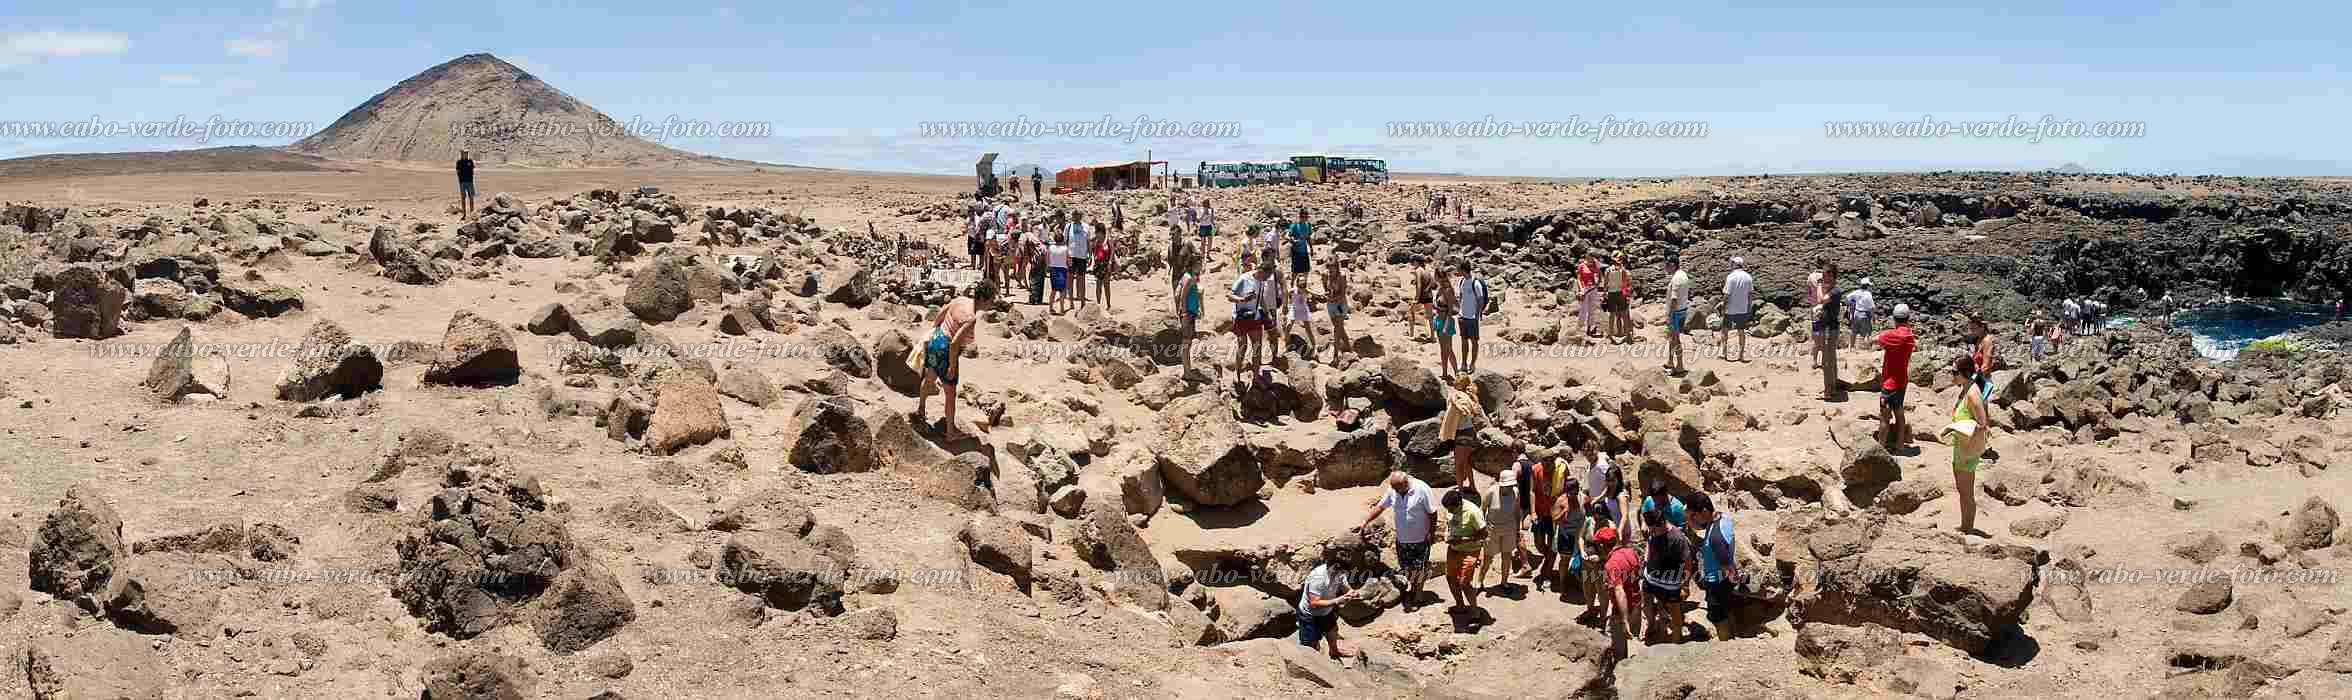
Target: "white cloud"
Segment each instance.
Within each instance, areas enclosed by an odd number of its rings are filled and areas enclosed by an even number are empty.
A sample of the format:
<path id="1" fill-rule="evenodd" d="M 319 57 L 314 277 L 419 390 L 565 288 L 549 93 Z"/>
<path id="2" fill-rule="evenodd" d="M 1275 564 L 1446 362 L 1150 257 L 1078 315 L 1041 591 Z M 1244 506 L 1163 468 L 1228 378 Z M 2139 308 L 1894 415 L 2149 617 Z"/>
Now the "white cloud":
<path id="1" fill-rule="evenodd" d="M 200 79 L 193 75 L 179 74 L 167 74 L 159 76 L 159 82 L 166 86 L 192 86 L 200 84 Z"/>
<path id="2" fill-rule="evenodd" d="M 232 56 L 267 57 L 276 55 L 286 47 L 286 43 L 282 40 L 262 38 L 239 38 L 228 40 L 225 44 L 228 54 Z"/>
<path id="3" fill-rule="evenodd" d="M 125 33 L 45 30 L 0 35 L 0 68 L 28 64 L 50 58 L 117 55 L 127 52 L 132 42 Z"/>

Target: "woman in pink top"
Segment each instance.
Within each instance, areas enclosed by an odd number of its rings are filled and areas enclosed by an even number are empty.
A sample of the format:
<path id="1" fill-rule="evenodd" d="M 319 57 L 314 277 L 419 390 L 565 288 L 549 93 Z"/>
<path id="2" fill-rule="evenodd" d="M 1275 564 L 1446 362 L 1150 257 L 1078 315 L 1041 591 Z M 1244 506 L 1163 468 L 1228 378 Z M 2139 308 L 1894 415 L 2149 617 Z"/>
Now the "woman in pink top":
<path id="1" fill-rule="evenodd" d="M 1110 304 L 1110 282 L 1115 270 L 1115 257 L 1116 252 L 1115 237 L 1118 232 L 1114 230 L 1104 230 L 1102 234 L 1095 237 L 1091 242 L 1093 264 L 1095 268 L 1094 278 L 1099 298 L 1106 307 Z"/>
<path id="2" fill-rule="evenodd" d="M 1578 268 L 1579 320 L 1584 333 L 1588 337 L 1594 335 L 1595 327 L 1593 313 L 1600 296 L 1600 289 L 1598 285 L 1598 270 L 1593 256 L 1588 253 L 1583 258 Z"/>

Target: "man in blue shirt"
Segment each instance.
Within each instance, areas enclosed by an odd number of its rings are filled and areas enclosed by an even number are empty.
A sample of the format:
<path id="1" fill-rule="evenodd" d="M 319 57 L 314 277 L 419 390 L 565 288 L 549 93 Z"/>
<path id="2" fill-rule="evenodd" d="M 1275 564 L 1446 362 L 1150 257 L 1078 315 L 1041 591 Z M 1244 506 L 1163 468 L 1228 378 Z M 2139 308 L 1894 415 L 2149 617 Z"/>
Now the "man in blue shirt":
<path id="1" fill-rule="evenodd" d="M 1729 640 L 1732 627 L 1732 608 L 1735 604 L 1738 570 L 1736 538 L 1731 517 L 1717 512 L 1710 498 L 1703 492 L 1693 494 L 1688 506 L 1688 519 L 1698 538 L 1699 584 L 1704 592 L 1708 619 L 1717 640 Z"/>
<path id="2" fill-rule="evenodd" d="M 1678 528 L 1686 527 L 1686 508 L 1684 502 L 1668 493 L 1662 479 L 1653 476 L 1646 484 L 1645 495 L 1641 502 L 1641 513 L 1653 510 L 1662 510 L 1664 516 L 1669 523 Z"/>

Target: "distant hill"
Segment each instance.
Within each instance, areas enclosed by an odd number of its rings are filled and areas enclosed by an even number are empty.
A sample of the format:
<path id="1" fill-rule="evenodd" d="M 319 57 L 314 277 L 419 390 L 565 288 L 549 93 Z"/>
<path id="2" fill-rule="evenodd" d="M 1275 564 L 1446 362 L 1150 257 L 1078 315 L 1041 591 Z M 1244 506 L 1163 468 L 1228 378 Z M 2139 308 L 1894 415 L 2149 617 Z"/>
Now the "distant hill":
<path id="1" fill-rule="evenodd" d="M 639 165 L 701 163 L 754 166 L 759 164 L 700 155 L 670 148 L 625 132 L 624 125 L 510 63 L 486 53 L 466 55 L 425 70 L 368 99 L 323 130 L 288 147 L 290 151 L 339 159 L 436 162 L 455 162 L 461 150 L 469 150 L 477 163 L 518 165 Z"/>
<path id="2" fill-rule="evenodd" d="M 2086 174 L 2091 172 L 2089 168 L 2081 164 L 2069 162 L 2059 167 L 2051 169 L 2050 172 L 2062 174 Z"/>
<path id="3" fill-rule="evenodd" d="M 319 157 L 293 153 L 270 147 L 237 146 L 158 152 L 134 152 L 55 154 L 0 160 L 0 179 L 41 179 L 154 173 L 350 171 L 346 167 Z"/>

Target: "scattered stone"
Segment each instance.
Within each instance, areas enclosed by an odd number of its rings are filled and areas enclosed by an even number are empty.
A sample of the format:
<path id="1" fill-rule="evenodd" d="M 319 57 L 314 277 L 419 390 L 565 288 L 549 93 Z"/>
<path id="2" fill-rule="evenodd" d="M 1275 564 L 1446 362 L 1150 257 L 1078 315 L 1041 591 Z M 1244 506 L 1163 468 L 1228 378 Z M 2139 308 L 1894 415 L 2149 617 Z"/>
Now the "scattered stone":
<path id="1" fill-rule="evenodd" d="M 354 398 L 380 387 L 385 368 L 369 346 L 355 342 L 347 332 L 332 320 L 320 319 L 311 325 L 298 348 L 295 361 L 276 385 L 276 396 L 283 401 L 308 402 L 332 396 Z"/>
<path id="2" fill-rule="evenodd" d="M 122 315 L 129 293 L 114 277 L 89 264 L 74 264 L 57 273 L 52 281 L 53 293 L 49 306 L 52 334 L 58 338 L 106 339 L 122 334 Z"/>
<path id="3" fill-rule="evenodd" d="M 571 333 L 574 322 L 568 310 L 563 304 L 551 302 L 540 307 L 526 324 L 526 329 L 536 335 L 557 335 Z"/>
<path id="4" fill-rule="evenodd" d="M 673 320 L 693 306 L 689 277 L 684 265 L 679 259 L 665 255 L 654 259 L 638 269 L 632 278 L 623 299 L 623 305 L 632 314 L 645 322 L 658 323 Z"/>
<path id="5" fill-rule="evenodd" d="M 504 327 L 470 311 L 461 310 L 453 314 L 445 332 L 438 356 L 425 372 L 424 381 L 431 384 L 462 385 L 476 386 L 513 383 L 521 374 L 518 354 L 510 332 Z"/>
<path id="6" fill-rule="evenodd" d="M 85 628 L 72 633 L 46 636 L 26 642 L 17 657 L 28 695 L 35 700 L 162 700 L 166 695 L 165 681 L 175 675 L 145 637 L 100 626 Z"/>
<path id="7" fill-rule="evenodd" d="M 645 433 L 644 447 L 656 454 L 672 454 L 686 447 L 703 444 L 731 434 L 718 389 L 693 371 L 668 370 L 661 373 L 655 387 L 656 397 L 654 410 Z"/>
<path id="8" fill-rule="evenodd" d="M 793 419 L 797 435 L 787 456 L 788 463 L 804 471 L 821 474 L 866 472 L 880 468 L 881 462 L 876 449 L 873 429 L 846 400 L 835 398 L 805 400 L 795 411 Z"/>
<path id="9" fill-rule="evenodd" d="M 537 697 L 535 679 L 527 671 L 524 661 L 516 656 L 492 652 L 470 651 L 441 656 L 426 664 L 421 671 L 425 681 L 423 697 L 430 700 L 526 700 Z"/>
<path id="10" fill-rule="evenodd" d="M 34 533 L 28 547 L 30 557 L 28 567 L 31 589 L 71 602 L 90 612 L 98 611 L 121 565 L 130 555 L 121 538 L 121 520 L 114 510 L 94 488 L 78 484 L 69 487 Z"/>
<path id="11" fill-rule="evenodd" d="M 2233 599 L 2233 586 L 2229 576 L 2225 573 L 2191 585 L 2180 594 L 2174 606 L 2177 611 L 2200 615 L 2206 615 L 2218 613 L 2227 608 Z"/>
<path id="12" fill-rule="evenodd" d="M 429 505 L 411 517 L 395 548 L 401 566 L 392 591 L 411 613 L 425 619 L 427 630 L 466 640 L 511 623 L 530 622 L 545 647 L 560 654 L 583 650 L 608 637 L 635 618 L 635 607 L 603 562 L 575 542 L 561 513 L 554 511 L 537 479 L 457 467 L 449 471 Z"/>
<path id="13" fill-rule="evenodd" d="M 177 401 L 190 394 L 227 395 L 230 385 L 229 367 L 225 358 L 215 353 L 208 353 L 200 357 L 195 354 L 191 328 L 184 326 L 174 339 L 157 354 L 142 385 L 150 390 L 157 398 L 168 401 Z"/>

